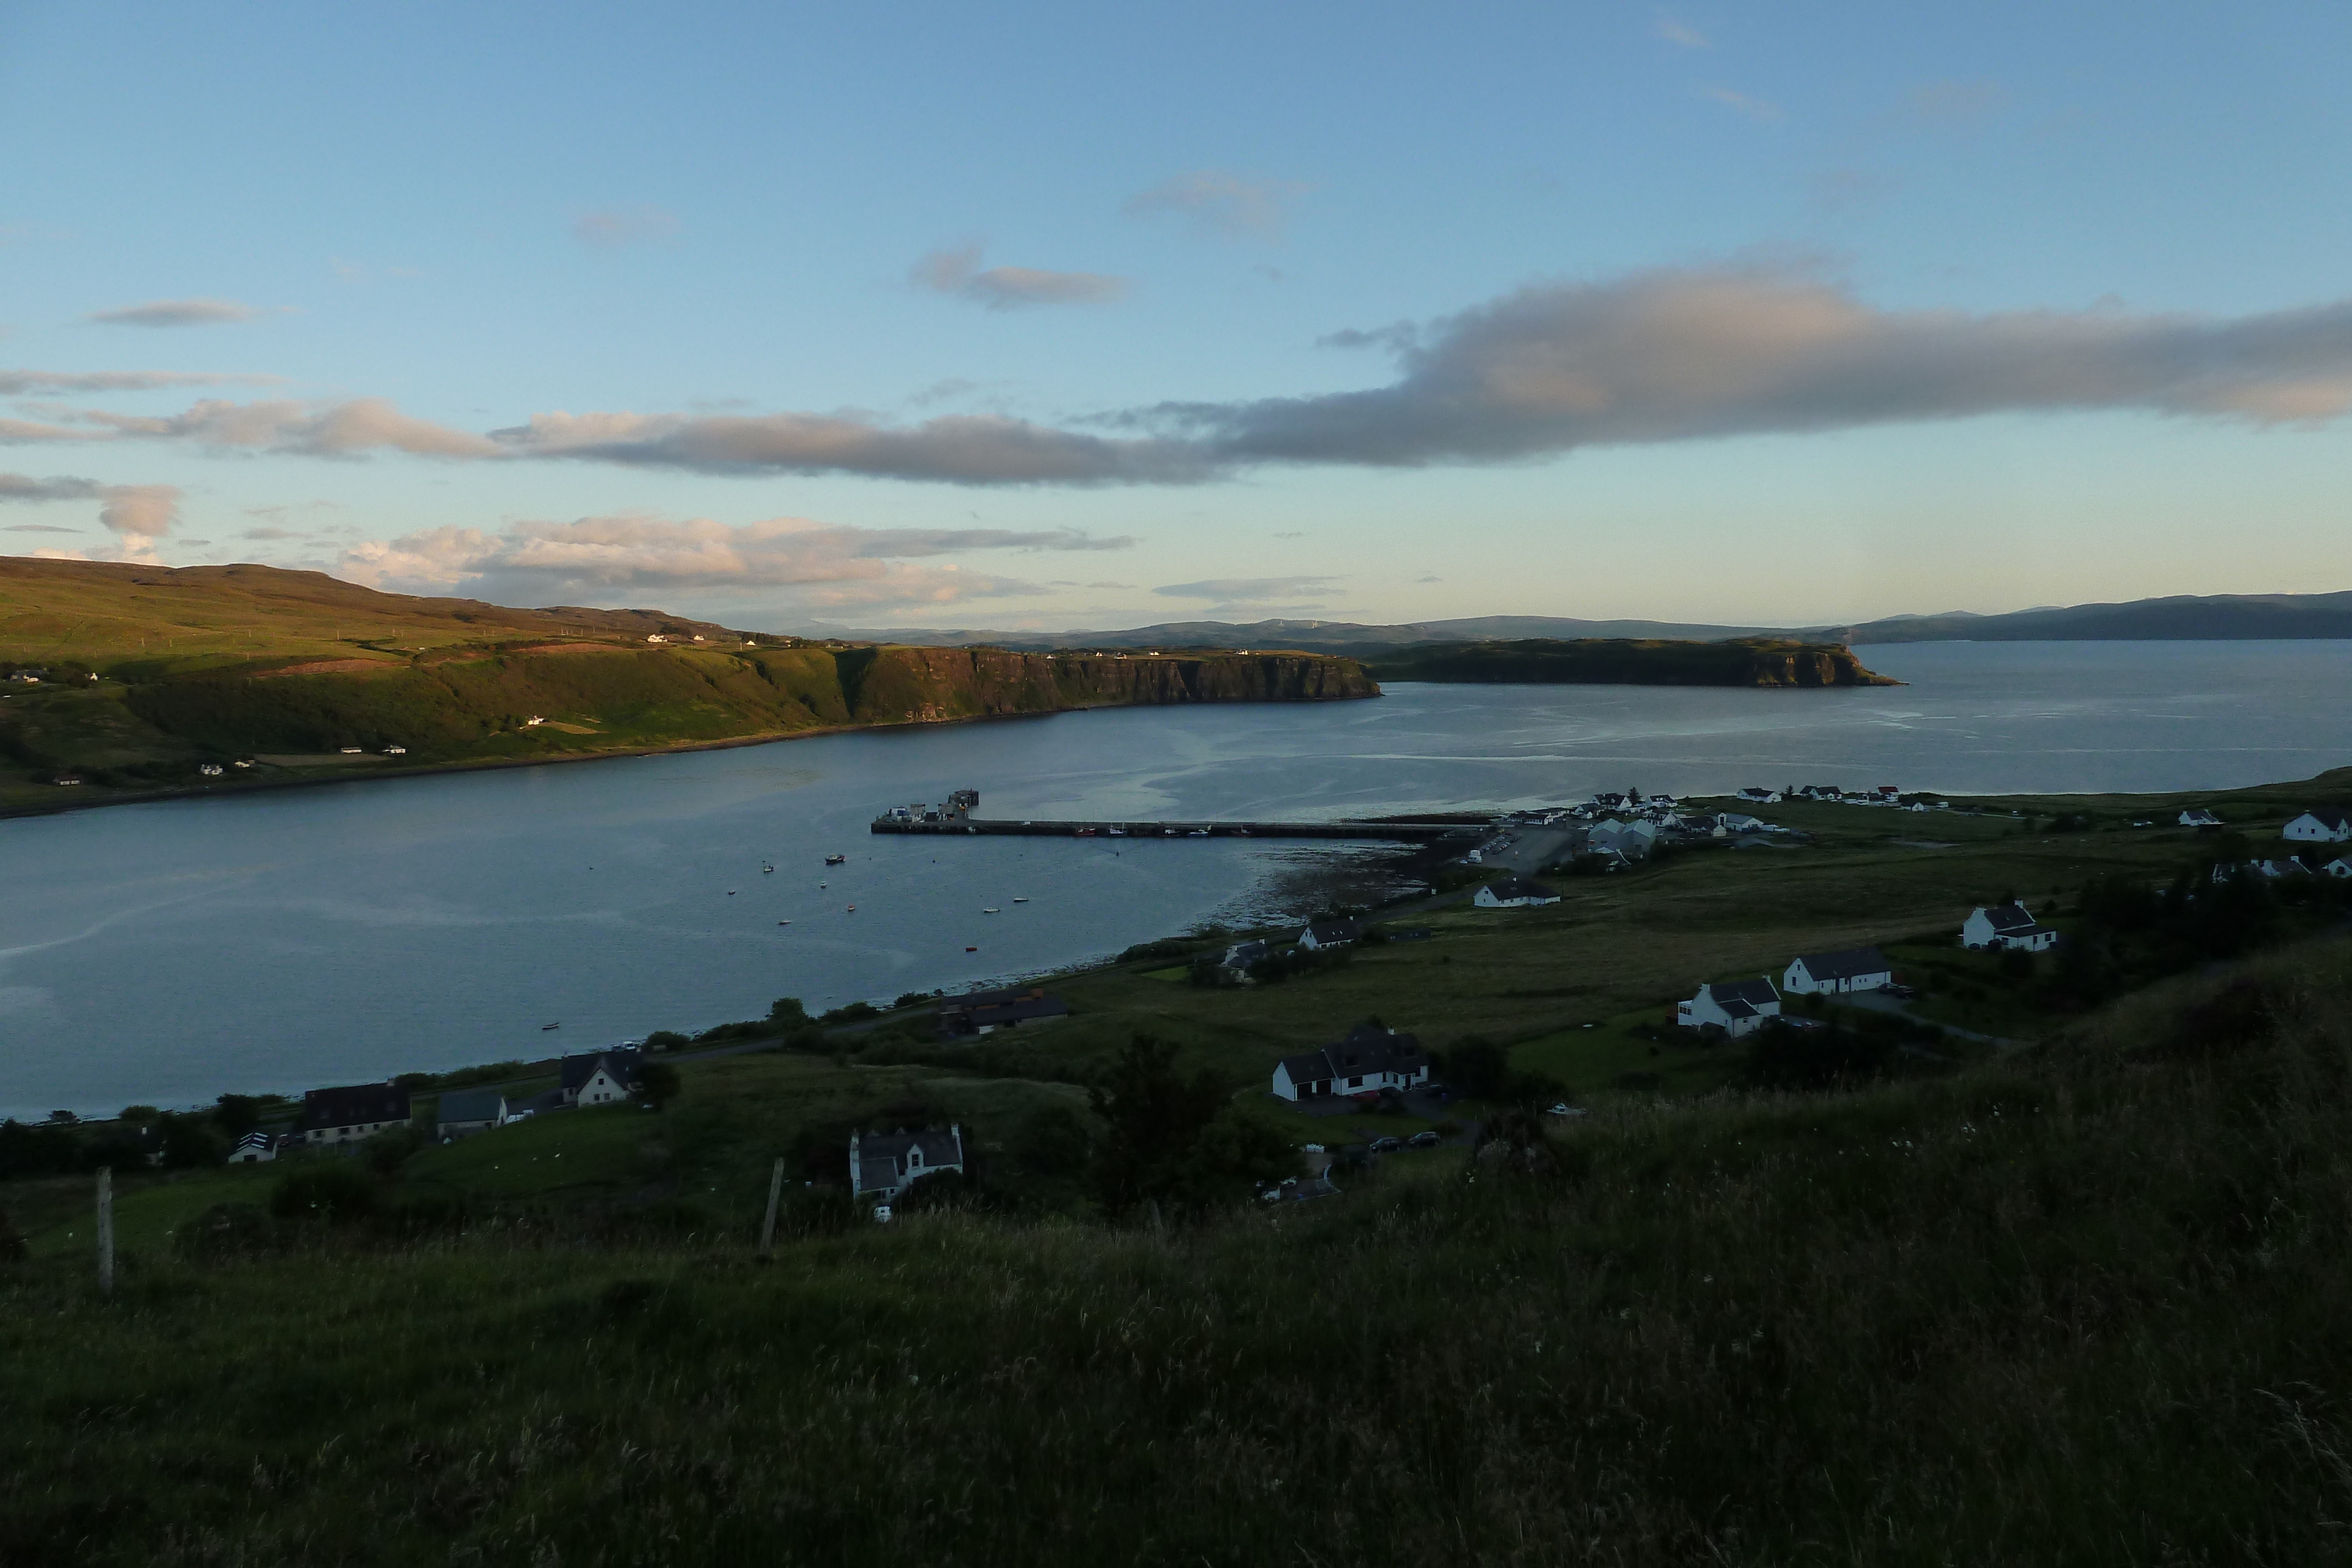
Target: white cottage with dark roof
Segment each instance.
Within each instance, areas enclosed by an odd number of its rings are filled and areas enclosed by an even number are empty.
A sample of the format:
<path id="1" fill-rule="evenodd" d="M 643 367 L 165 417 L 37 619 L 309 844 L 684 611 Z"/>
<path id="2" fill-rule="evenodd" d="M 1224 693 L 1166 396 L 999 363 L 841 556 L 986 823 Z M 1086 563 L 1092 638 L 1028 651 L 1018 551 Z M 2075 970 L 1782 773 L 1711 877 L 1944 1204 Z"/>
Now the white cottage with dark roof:
<path id="1" fill-rule="evenodd" d="M 410 1090 L 389 1083 L 314 1089 L 305 1092 L 302 1111 L 296 1126 L 296 1135 L 312 1145 L 330 1145 L 362 1140 L 393 1127 L 408 1124 L 412 1114 Z"/>
<path id="2" fill-rule="evenodd" d="M 2341 842 L 2352 841 L 2352 814 L 2339 809 L 2321 809 L 2305 812 L 2287 823 L 2282 831 L 2282 836 L 2290 841 L 2318 842 Z"/>
<path id="3" fill-rule="evenodd" d="M 875 1194 L 887 1201 L 922 1177 L 944 1171 L 964 1172 L 965 1161 L 959 1124 L 943 1132 L 929 1130 L 877 1134 L 853 1133 L 850 1142 L 849 1166 L 854 1195 Z"/>
<path id="4" fill-rule="evenodd" d="M 1282 1059 L 1275 1070 L 1271 1088 L 1276 1096 L 1293 1102 L 1332 1095 L 1374 1094 L 1385 1090 L 1407 1091 L 1429 1081 L 1430 1061 L 1416 1036 L 1367 1024 L 1360 1026 L 1343 1039 L 1318 1051 Z"/>
<path id="5" fill-rule="evenodd" d="M 1801 956 L 1790 962 L 1783 973 L 1781 990 L 1798 994 L 1853 992 L 1881 988 L 1892 984 L 1892 967 L 1875 946 L 1822 954 Z"/>
<path id="6" fill-rule="evenodd" d="M 1767 1019 L 1780 1016 L 1782 1003 L 1769 977 L 1748 980 L 1701 985 L 1695 998 L 1677 1004 L 1677 1026 L 1690 1029 L 1718 1028 L 1732 1037 L 1743 1036 L 1760 1027 Z"/>
<path id="7" fill-rule="evenodd" d="M 1962 929 L 1963 946 L 1974 950 L 2011 950 L 2039 952 L 2056 945 L 2058 932 L 2040 925 L 2021 904 L 2011 903 L 2004 905 L 1979 907 L 1971 914 Z"/>

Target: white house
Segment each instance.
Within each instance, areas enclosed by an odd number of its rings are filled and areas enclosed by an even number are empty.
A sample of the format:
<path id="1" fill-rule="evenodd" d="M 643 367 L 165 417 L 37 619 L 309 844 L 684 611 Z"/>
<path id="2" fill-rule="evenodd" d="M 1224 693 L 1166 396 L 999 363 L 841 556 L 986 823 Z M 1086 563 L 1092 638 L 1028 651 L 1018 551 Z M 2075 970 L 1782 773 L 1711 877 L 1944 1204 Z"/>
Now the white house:
<path id="1" fill-rule="evenodd" d="M 1759 787 L 1747 787 L 1737 791 L 1737 798 L 1745 801 L 1768 804 L 1779 803 L 1784 799 L 1780 792 Z"/>
<path id="2" fill-rule="evenodd" d="M 1368 1025 L 1360 1025 L 1342 1040 L 1316 1051 L 1282 1059 L 1273 1073 L 1272 1091 L 1277 1097 L 1293 1102 L 1331 1095 L 1375 1094 L 1383 1089 L 1408 1090 L 1428 1082 L 1431 1064 L 1416 1036 Z"/>
<path id="3" fill-rule="evenodd" d="M 1748 833 L 1768 831 L 1768 825 L 1754 816 L 1736 813 L 1718 813 L 1714 820 L 1725 833 Z"/>
<path id="4" fill-rule="evenodd" d="M 2055 945 L 2059 933 L 2037 925 L 2029 912 L 2016 903 L 1975 909 L 1961 929 L 1964 946 L 1978 950 L 1994 949 L 2040 952 Z"/>
<path id="5" fill-rule="evenodd" d="M 2352 840 L 2352 814 L 2337 809 L 2323 809 L 2305 812 L 2287 823 L 2281 835 L 2287 840 L 2317 842 L 2342 842 Z"/>
<path id="6" fill-rule="evenodd" d="M 562 1059 L 560 1086 L 564 1103 L 577 1107 L 617 1103 L 628 1099 L 636 1077 L 641 1054 L 634 1048 L 620 1048 L 604 1051 L 568 1055 Z"/>
<path id="7" fill-rule="evenodd" d="M 1750 980 L 1702 985 L 1693 998 L 1677 1004 L 1677 1026 L 1693 1030 L 1717 1026 L 1734 1038 L 1754 1031 L 1769 1018 L 1780 1016 L 1782 1003 L 1768 977 Z"/>
<path id="8" fill-rule="evenodd" d="M 2179 826 L 2193 828 L 2216 828 L 2223 825 L 2220 819 L 2205 809 L 2194 808 L 2180 811 L 2178 820 Z"/>
<path id="9" fill-rule="evenodd" d="M 1801 994 L 1855 992 L 1881 988 L 1892 984 L 1892 967 L 1875 946 L 1798 956 L 1788 965 L 1780 987 L 1786 992 Z"/>
<path id="10" fill-rule="evenodd" d="M 277 1138 L 268 1132 L 255 1131 L 243 1135 L 230 1153 L 226 1163 L 266 1163 L 276 1158 Z"/>
<path id="11" fill-rule="evenodd" d="M 959 1124 L 943 1133 L 930 1130 L 871 1135 L 854 1133 L 850 1140 L 849 1166 L 854 1195 L 879 1194 L 887 1202 L 921 1177 L 947 1171 L 963 1172 L 965 1164 Z"/>
<path id="12" fill-rule="evenodd" d="M 1353 922 L 1339 920 L 1310 923 L 1301 930 L 1297 943 L 1302 948 L 1314 950 L 1349 946 L 1357 941 L 1359 934 Z"/>
<path id="13" fill-rule="evenodd" d="M 1486 909 L 1522 908 L 1552 904 L 1559 902 L 1559 894 L 1544 884 L 1509 875 L 1480 886 L 1473 899 L 1475 906 Z"/>
<path id="14" fill-rule="evenodd" d="M 1612 818 L 1595 825 L 1588 837 L 1588 848 L 1592 852 L 1613 851 L 1630 860 L 1644 858 L 1655 845 L 1658 830 L 1651 823 L 1640 821 L 1629 822 Z"/>
<path id="15" fill-rule="evenodd" d="M 2352 857 L 2339 857 L 2321 868 L 2325 874 L 2340 879 L 2352 879 Z"/>
<path id="16" fill-rule="evenodd" d="M 410 1091 L 394 1084 L 384 1083 L 312 1090 L 305 1092 L 302 1113 L 296 1125 L 296 1135 L 310 1144 L 333 1145 L 364 1139 L 393 1127 L 408 1124 L 412 1115 Z"/>
<path id="17" fill-rule="evenodd" d="M 2305 865 L 2299 857 L 2290 857 L 2284 860 L 2263 860 L 2252 862 L 2254 871 L 2265 879 L 2275 880 L 2289 876 L 2311 874 L 2311 868 Z"/>
<path id="18" fill-rule="evenodd" d="M 436 1115 L 436 1136 L 444 1142 L 501 1126 L 509 1120 L 509 1107 L 503 1092 L 495 1089 L 450 1091 L 440 1095 Z"/>

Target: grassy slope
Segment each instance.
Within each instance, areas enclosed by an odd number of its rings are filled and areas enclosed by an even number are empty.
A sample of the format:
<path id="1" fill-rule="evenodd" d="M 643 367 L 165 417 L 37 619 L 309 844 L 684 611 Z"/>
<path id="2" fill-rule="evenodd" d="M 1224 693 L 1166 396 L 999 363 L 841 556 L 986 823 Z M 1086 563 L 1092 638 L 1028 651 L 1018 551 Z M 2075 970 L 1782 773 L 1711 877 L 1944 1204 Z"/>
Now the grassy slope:
<path id="1" fill-rule="evenodd" d="M 2136 999 L 2044 1051 L 1942 1078 L 1841 1094 L 1605 1110 L 1560 1145 L 1571 1174 L 1549 1182 L 1464 1170 L 1458 1152 L 1394 1162 L 1339 1202 L 1171 1235 L 940 1217 L 751 1254 L 745 1227 L 688 1244 L 610 1250 L 495 1230 L 442 1243 L 200 1266 L 140 1254 L 108 1307 L 62 1260 L 0 1275 L 0 1553 L 13 1562 L 595 1562 L 1997 1563 L 2019 1564 L 2343 1561 L 2351 1354 L 2338 1314 L 2352 1283 L 2352 952 L 2341 942 L 2270 959 L 2277 1039 L 2187 1059 L 2158 1050 L 2211 976 Z"/>

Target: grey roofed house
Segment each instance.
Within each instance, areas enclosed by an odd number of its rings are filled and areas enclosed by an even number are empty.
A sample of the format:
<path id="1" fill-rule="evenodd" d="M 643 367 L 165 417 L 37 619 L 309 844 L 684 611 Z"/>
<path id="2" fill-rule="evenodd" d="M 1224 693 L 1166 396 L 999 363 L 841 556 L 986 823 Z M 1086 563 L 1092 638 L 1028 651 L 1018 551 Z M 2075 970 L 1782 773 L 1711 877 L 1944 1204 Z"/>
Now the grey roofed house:
<path id="1" fill-rule="evenodd" d="M 305 1134 L 356 1133 L 361 1129 L 375 1129 L 408 1122 L 412 1113 L 410 1091 L 387 1082 L 311 1090 L 305 1092 L 298 1130 Z"/>
<path id="2" fill-rule="evenodd" d="M 952 1039 L 987 1034 L 994 1030 L 1057 1020 L 1069 1016 L 1070 1009 L 1062 998 L 1045 992 L 1041 987 L 1024 989 L 975 992 L 940 1001 L 936 1017 L 940 1034 Z"/>
<path id="3" fill-rule="evenodd" d="M 507 1100 L 503 1092 L 496 1089 L 475 1089 L 446 1092 L 441 1095 L 436 1115 L 436 1134 L 444 1137 L 484 1130 L 502 1124 L 507 1115 Z"/>
<path id="4" fill-rule="evenodd" d="M 2012 903 L 2000 905 L 1986 906 L 1983 911 L 1986 921 L 1995 931 L 2006 935 L 2022 932 L 2035 925 L 2034 918 L 2021 904 Z"/>
<path id="5" fill-rule="evenodd" d="M 900 1131 L 887 1134 L 852 1134 L 849 1160 L 853 1194 L 878 1193 L 890 1198 L 920 1177 L 944 1171 L 963 1171 L 964 1153 L 959 1124 L 947 1130 Z"/>
<path id="6" fill-rule="evenodd" d="M 1426 1081 L 1431 1064 L 1416 1036 L 1366 1024 L 1352 1030 L 1345 1038 L 1318 1051 L 1281 1059 L 1274 1076 L 1274 1093 L 1293 1101 L 1322 1095 L 1366 1092 L 1383 1088 L 1410 1088 Z"/>
<path id="7" fill-rule="evenodd" d="M 1359 933 L 1353 922 L 1345 920 L 1310 922 L 1300 933 L 1299 945 L 1310 949 L 1348 945 L 1357 941 Z"/>
<path id="8" fill-rule="evenodd" d="M 1221 962 L 1223 967 L 1231 968 L 1245 968 L 1265 959 L 1270 952 L 1269 945 L 1262 940 L 1252 940 L 1231 946 L 1224 951 Z"/>
<path id="9" fill-rule="evenodd" d="M 1780 998 L 1769 979 L 1760 977 L 1753 979 L 1715 983 L 1706 988 L 1717 1004 L 1729 1009 L 1734 1002 L 1753 1009 L 1779 1002 Z"/>
<path id="10" fill-rule="evenodd" d="M 1507 874 L 1486 884 L 1474 895 L 1473 904 L 1487 907 L 1502 907 L 1558 902 L 1559 894 L 1548 885 Z"/>
<path id="11" fill-rule="evenodd" d="M 1881 952 L 1874 946 L 1825 954 L 1802 956 L 1801 960 L 1812 978 L 1817 981 L 1846 979 L 1885 972 L 1890 967 Z"/>
<path id="12" fill-rule="evenodd" d="M 608 1075 L 624 1085 L 635 1081 L 641 1060 L 639 1049 L 632 1047 L 617 1047 L 607 1050 L 566 1055 L 560 1061 L 560 1086 L 568 1098 L 575 1097 L 593 1077 L 600 1065 L 604 1067 Z"/>

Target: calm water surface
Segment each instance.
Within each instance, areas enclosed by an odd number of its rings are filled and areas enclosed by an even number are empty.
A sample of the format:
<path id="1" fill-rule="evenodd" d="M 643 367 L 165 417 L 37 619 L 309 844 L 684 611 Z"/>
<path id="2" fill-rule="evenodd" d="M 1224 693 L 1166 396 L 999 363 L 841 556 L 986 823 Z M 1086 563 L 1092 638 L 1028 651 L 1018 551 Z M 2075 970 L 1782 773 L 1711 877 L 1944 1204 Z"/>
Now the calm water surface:
<path id="1" fill-rule="evenodd" d="M 0 1115 L 199 1102 L 225 1091 L 285 1090 L 541 1052 L 761 1014 L 781 994 L 823 1007 L 1066 965 L 1211 919 L 1282 913 L 1298 862 L 1360 852 L 1240 842 L 872 838 L 865 824 L 882 807 L 978 787 L 987 816 L 1308 818 L 1578 799 L 1601 789 L 1688 791 L 1812 781 L 1965 792 L 2197 789 L 2304 778 L 2352 758 L 2352 643 L 1915 644 L 1866 648 L 1865 662 L 1911 685 L 1853 691 L 1397 685 L 1381 701 L 1328 705 L 1119 710 L 527 770 L 394 780 L 0 821 Z"/>

